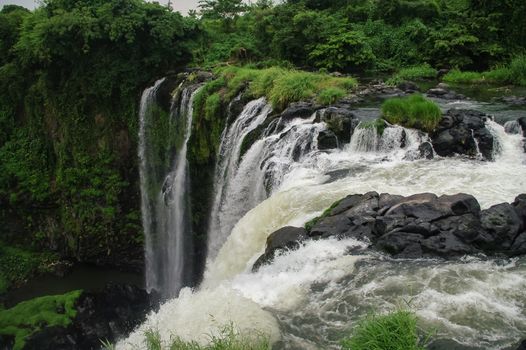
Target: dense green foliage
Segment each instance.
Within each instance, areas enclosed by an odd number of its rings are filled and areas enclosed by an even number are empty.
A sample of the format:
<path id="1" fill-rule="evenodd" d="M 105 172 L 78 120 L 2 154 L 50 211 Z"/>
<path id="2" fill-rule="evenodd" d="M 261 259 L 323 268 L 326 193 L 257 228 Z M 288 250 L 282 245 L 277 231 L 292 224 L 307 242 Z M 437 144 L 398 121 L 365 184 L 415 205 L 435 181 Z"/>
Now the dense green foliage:
<path id="1" fill-rule="evenodd" d="M 427 64 L 423 64 L 423 65 L 406 68 L 401 69 L 400 71 L 395 74 L 392 78 L 386 82 L 391 85 L 396 85 L 404 81 L 412 81 L 426 79 L 433 79 L 437 77 L 437 71 L 433 68 Z"/>
<path id="2" fill-rule="evenodd" d="M 10 309 L 0 311 L 0 335 L 15 336 L 14 350 L 18 350 L 22 349 L 25 342 L 25 338 L 35 332 L 47 326 L 66 326 L 70 324 L 72 320 L 76 315 L 75 303 L 82 291 L 74 291 L 63 295 L 47 296 L 36 298 L 28 301 L 22 302 Z"/>
<path id="3" fill-rule="evenodd" d="M 52 263 L 58 259 L 56 255 L 49 253 L 39 253 L 27 251 L 22 249 L 8 246 L 5 245 L 0 242 L 0 294 L 4 292 L 10 287 L 20 285 L 28 279 L 38 273 L 48 272 L 51 268 Z"/>
<path id="4" fill-rule="evenodd" d="M 273 4 L 269 1 L 261 0 L 250 6 L 244 6 L 240 1 L 228 0 L 208 0 L 202 2 L 202 24 L 206 34 L 195 48 L 197 64 L 211 65 L 228 60 L 232 62 L 288 62 L 296 66 L 345 72 L 361 70 L 388 71 L 397 71 L 401 68 L 427 64 L 433 67 L 483 70 L 510 61 L 513 56 L 521 54 L 526 48 L 526 24 L 520 14 L 526 12 L 526 3 L 520 0 L 513 0 L 495 3 L 475 0 L 336 0 L 325 1 L 303 0 L 289 0 Z"/>
<path id="5" fill-rule="evenodd" d="M 400 125 L 406 127 L 418 129 L 430 132 L 434 130 L 440 121 L 442 114 L 438 105 L 432 101 L 425 98 L 421 95 L 416 94 L 403 98 L 393 98 L 388 100 L 383 103 L 381 108 L 383 118 L 390 123 Z"/>
<path id="6" fill-rule="evenodd" d="M 231 324 L 223 328 L 219 335 L 210 335 L 209 343 L 206 345 L 201 345 L 194 341 L 185 341 L 178 337 L 170 340 L 170 344 L 165 344 L 162 340 L 158 332 L 150 330 L 145 333 L 145 341 L 146 349 L 151 350 L 162 350 L 166 349 L 175 350 L 267 350 L 271 349 L 271 345 L 267 336 L 256 333 L 250 336 L 239 333 Z"/>
<path id="7" fill-rule="evenodd" d="M 51 248 L 66 256 L 99 262 L 119 263 L 123 254 L 135 254 L 132 248 L 141 249 L 141 238 L 136 156 L 138 100 L 141 92 L 153 79 L 191 61 L 190 44 L 197 32 L 196 21 L 179 15 L 162 6 L 137 0 L 46 0 L 33 13 L 17 6 L 4 6 L 0 13 L 0 162 L 0 217 L 3 222 L 2 240 L 30 244 L 37 248 Z"/>
<path id="8" fill-rule="evenodd" d="M 354 330 L 350 338 L 345 339 L 341 342 L 343 350 L 423 350 L 425 347 L 420 344 L 417 328 L 417 320 L 414 314 L 408 311 L 399 310 L 386 315 L 370 315 L 359 323 Z"/>

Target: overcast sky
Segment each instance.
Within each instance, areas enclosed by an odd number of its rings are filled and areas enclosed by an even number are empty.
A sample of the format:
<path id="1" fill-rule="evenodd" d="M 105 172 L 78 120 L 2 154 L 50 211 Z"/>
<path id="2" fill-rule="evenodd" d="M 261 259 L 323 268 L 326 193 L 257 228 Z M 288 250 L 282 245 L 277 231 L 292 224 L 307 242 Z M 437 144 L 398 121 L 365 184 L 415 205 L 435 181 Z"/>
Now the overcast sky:
<path id="1" fill-rule="evenodd" d="M 184 14 L 187 14 L 188 10 L 197 8 L 198 0 L 172 0 L 172 5 L 175 11 L 179 11 Z M 15 4 L 23 6 L 27 8 L 32 9 L 36 7 L 39 1 L 31 0 L 0 0 L 0 8 L 7 4 Z M 162 4 L 166 4 L 169 0 L 156 0 Z"/>

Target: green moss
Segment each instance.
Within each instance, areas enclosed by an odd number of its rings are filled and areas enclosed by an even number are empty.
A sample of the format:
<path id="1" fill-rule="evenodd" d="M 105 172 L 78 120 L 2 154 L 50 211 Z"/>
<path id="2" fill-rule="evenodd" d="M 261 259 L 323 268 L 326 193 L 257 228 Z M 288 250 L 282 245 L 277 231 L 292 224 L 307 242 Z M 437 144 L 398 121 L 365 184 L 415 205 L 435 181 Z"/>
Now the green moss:
<path id="1" fill-rule="evenodd" d="M 343 199 L 339 199 L 341 200 L 336 201 L 319 216 L 312 219 L 305 224 L 305 229 L 310 232 L 313 227 L 320 221 L 324 218 L 330 215 L 331 211 L 339 205 Z"/>
<path id="2" fill-rule="evenodd" d="M 220 114 L 221 104 L 221 99 L 219 93 L 215 93 L 211 95 L 206 99 L 205 108 L 204 113 L 205 111 L 205 117 L 207 120 L 211 120 L 216 117 Z"/>
<path id="3" fill-rule="evenodd" d="M 354 330 L 350 338 L 345 339 L 341 341 L 343 350 L 383 350 L 387 349 L 398 350 L 422 350 L 425 348 L 420 343 L 417 328 L 417 320 L 415 315 L 408 311 L 401 310 L 385 315 L 371 315 L 360 322 Z"/>
<path id="4" fill-rule="evenodd" d="M 397 124 L 406 127 L 419 129 L 429 132 L 435 129 L 441 119 L 442 114 L 440 109 L 436 103 L 423 97 L 422 95 L 416 94 L 403 98 L 396 98 L 390 99 L 384 102 L 381 107 L 383 118 L 392 124 Z"/>
<path id="5" fill-rule="evenodd" d="M 0 311 L 0 335 L 15 336 L 15 341 L 14 350 L 22 349 L 25 342 L 26 337 L 45 327 L 52 326 L 68 326 L 76 315 L 76 308 L 73 306 L 83 291 L 78 290 L 62 295 L 40 297 L 28 301 L 22 302 L 10 309 Z"/>

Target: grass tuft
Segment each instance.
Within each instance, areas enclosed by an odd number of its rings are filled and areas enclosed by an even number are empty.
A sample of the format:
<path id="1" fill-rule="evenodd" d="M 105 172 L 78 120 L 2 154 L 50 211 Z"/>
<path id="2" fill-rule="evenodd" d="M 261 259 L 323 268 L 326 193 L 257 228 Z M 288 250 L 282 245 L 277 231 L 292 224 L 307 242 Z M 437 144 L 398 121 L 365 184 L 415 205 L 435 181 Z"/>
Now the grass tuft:
<path id="1" fill-rule="evenodd" d="M 417 329 L 417 320 L 415 315 L 408 311 L 401 310 L 385 315 L 370 315 L 359 323 L 352 333 L 351 337 L 341 340 L 342 350 L 423 350 L 424 346 L 420 345 Z"/>
<path id="2" fill-rule="evenodd" d="M 392 85 L 396 85 L 404 81 L 410 81 L 428 79 L 433 79 L 437 77 L 437 71 L 428 64 L 423 65 L 415 66 L 402 69 L 387 81 L 387 84 Z"/>
<path id="3" fill-rule="evenodd" d="M 430 132 L 435 129 L 441 119 L 442 115 L 441 111 L 437 104 L 432 101 L 425 98 L 419 94 L 415 94 L 404 98 L 396 98 L 390 99 L 384 102 L 381 109 L 383 117 L 385 120 L 392 124 L 397 124 L 405 127 L 414 128 Z"/>
<path id="4" fill-rule="evenodd" d="M 483 72 L 464 72 L 457 70 L 453 70 L 444 76 L 443 80 L 449 83 L 466 84 L 510 84 L 520 86 L 526 86 L 526 55 L 521 55 L 516 57 L 507 65 L 503 66 L 499 66 L 489 71 Z"/>
<path id="5" fill-rule="evenodd" d="M 256 332 L 251 336 L 244 335 L 237 331 L 234 326 L 231 324 L 224 327 L 221 331 L 219 336 L 210 335 L 208 345 L 201 345 L 194 341 L 185 341 L 178 337 L 174 337 L 167 343 L 163 342 L 158 331 L 150 330 L 145 333 L 145 345 L 147 350 L 234 350 L 268 350 L 272 348 L 268 337 Z"/>
<path id="6" fill-rule="evenodd" d="M 315 225 L 324 218 L 330 215 L 331 211 L 339 205 L 343 199 L 339 199 L 341 200 L 336 201 L 319 216 L 314 218 L 307 222 L 304 226 L 305 229 L 310 232 Z"/>

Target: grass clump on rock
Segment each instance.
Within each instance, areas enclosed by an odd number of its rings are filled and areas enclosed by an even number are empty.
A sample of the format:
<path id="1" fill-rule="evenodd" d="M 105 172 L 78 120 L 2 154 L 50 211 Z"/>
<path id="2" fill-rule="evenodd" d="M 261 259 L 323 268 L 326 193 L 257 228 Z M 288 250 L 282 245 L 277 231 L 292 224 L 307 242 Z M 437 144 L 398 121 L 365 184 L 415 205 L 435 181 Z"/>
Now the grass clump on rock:
<path id="1" fill-rule="evenodd" d="M 417 328 L 417 320 L 415 315 L 409 311 L 400 310 L 386 315 L 370 315 L 359 323 L 352 333 L 351 337 L 341 340 L 342 350 L 424 350 L 425 348 L 420 343 Z"/>
<path id="2" fill-rule="evenodd" d="M 77 312 L 74 306 L 82 291 L 78 290 L 63 295 L 45 296 L 22 302 L 12 308 L 0 311 L 0 335 L 7 336 L 13 336 L 15 339 L 13 350 L 18 350 L 23 348 L 26 337 L 45 327 L 54 326 L 61 326 L 66 327 L 71 323 Z"/>
<path id="3" fill-rule="evenodd" d="M 422 130 L 429 132 L 435 129 L 442 117 L 442 113 L 438 105 L 432 101 L 425 98 L 419 94 L 415 94 L 404 98 L 396 98 L 390 99 L 384 102 L 381 109 L 383 118 L 389 123 Z"/>

